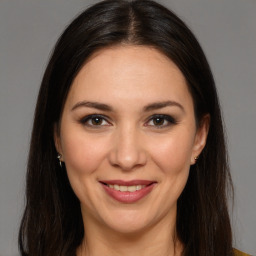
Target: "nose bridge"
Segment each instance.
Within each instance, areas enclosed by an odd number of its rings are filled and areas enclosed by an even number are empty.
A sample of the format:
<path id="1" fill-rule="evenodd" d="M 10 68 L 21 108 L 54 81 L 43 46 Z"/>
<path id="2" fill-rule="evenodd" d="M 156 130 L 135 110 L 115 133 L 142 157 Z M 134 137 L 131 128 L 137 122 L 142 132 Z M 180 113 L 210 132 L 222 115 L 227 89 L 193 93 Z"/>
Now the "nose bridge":
<path id="1" fill-rule="evenodd" d="M 143 166 L 146 162 L 146 152 L 141 142 L 141 137 L 140 132 L 135 125 L 130 124 L 126 124 L 119 127 L 118 128 L 115 135 L 114 147 L 111 153 L 110 160 L 113 165 L 117 166 L 123 170 L 130 170 L 137 166 Z"/>

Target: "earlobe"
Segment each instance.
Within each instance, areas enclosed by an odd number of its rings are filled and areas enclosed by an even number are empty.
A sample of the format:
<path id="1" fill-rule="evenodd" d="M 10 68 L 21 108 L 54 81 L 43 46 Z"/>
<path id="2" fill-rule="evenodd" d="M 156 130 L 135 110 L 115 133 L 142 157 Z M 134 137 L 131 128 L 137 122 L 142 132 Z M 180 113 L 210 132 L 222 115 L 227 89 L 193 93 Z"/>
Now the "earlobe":
<path id="1" fill-rule="evenodd" d="M 193 150 L 191 158 L 191 165 L 195 164 L 200 157 L 200 155 L 206 144 L 210 125 L 210 115 L 208 114 L 202 118 L 198 127 L 197 130 L 194 142 Z"/>
<path id="2" fill-rule="evenodd" d="M 54 126 L 54 132 L 53 137 L 54 135 L 54 140 L 56 151 L 59 153 L 57 154 L 62 156 L 61 157 L 63 156 L 62 151 L 60 139 L 60 133 L 58 127 L 58 126 L 56 123 Z"/>

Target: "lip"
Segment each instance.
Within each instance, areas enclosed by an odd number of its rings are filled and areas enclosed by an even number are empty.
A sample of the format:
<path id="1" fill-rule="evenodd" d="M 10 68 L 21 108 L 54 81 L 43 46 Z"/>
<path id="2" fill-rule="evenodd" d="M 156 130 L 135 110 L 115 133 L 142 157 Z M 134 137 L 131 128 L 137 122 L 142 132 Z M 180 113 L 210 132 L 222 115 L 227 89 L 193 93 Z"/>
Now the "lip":
<path id="1" fill-rule="evenodd" d="M 100 180 L 101 183 L 109 184 L 114 185 L 114 184 L 126 186 L 141 185 L 145 185 L 147 186 L 153 183 L 156 183 L 156 181 L 144 180 L 132 180 L 128 181 L 120 180 Z"/>
<path id="2" fill-rule="evenodd" d="M 108 195 L 117 201 L 128 204 L 129 203 L 134 203 L 140 200 L 148 195 L 153 189 L 156 184 L 156 181 L 142 180 L 133 180 L 129 181 L 117 180 L 104 180 L 100 181 L 100 182 L 103 188 Z M 145 187 L 139 190 L 132 192 L 127 192 L 129 191 L 123 192 L 119 191 L 109 187 L 105 184 L 109 184 L 113 185 L 116 184 L 122 186 L 145 185 Z"/>

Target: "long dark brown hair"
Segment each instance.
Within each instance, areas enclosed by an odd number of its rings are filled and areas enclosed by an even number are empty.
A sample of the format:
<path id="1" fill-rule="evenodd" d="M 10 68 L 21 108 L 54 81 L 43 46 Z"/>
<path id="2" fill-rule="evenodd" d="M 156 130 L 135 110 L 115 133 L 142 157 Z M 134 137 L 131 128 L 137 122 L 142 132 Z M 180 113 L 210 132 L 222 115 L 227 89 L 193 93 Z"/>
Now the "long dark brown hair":
<path id="1" fill-rule="evenodd" d="M 178 200 L 177 225 L 177 234 L 184 246 L 183 256 L 232 256 L 232 235 L 227 204 L 229 187 L 232 193 L 232 185 L 228 165 L 221 113 L 213 76 L 205 56 L 196 38 L 184 23 L 172 12 L 156 2 L 147 0 L 128 1 L 122 0 L 108 0 L 96 4 L 83 12 L 69 25 L 61 36 L 56 45 L 44 75 L 41 86 L 36 107 L 28 163 L 26 182 L 26 205 L 19 232 L 19 247 L 22 256 L 63 256 L 74 255 L 84 236 L 83 223 L 80 208 L 80 204 L 70 185 L 65 168 L 60 168 L 53 139 L 54 127 L 59 122 L 67 95 L 73 80 L 88 58 L 96 51 L 105 47 L 116 45 L 143 45 L 153 47 L 171 59 L 179 68 L 186 79 L 188 87 L 193 98 L 196 118 L 198 125 L 205 114 L 209 114 L 211 121 L 206 145 L 196 165 L 191 166 L 190 174 L 185 188 Z"/>

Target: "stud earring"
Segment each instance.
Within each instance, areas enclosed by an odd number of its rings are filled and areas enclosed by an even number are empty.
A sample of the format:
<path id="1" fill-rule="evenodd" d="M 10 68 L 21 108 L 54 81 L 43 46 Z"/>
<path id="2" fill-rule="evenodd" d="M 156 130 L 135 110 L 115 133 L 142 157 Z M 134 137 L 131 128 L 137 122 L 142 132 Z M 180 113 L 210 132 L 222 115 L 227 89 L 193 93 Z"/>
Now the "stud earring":
<path id="1" fill-rule="evenodd" d="M 62 169 L 62 160 L 61 162 L 62 155 L 58 153 L 57 158 L 59 160 L 59 164 Z"/>
<path id="2" fill-rule="evenodd" d="M 199 156 L 195 156 L 197 157 L 194 157 L 195 163 L 199 158 Z"/>

